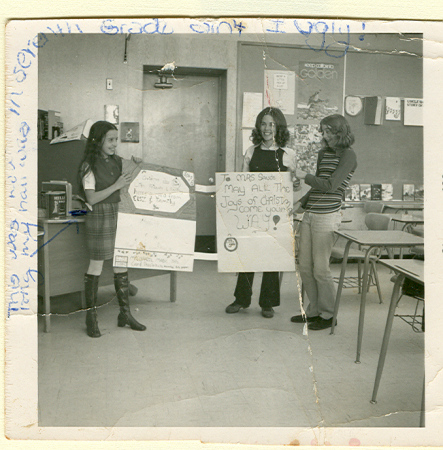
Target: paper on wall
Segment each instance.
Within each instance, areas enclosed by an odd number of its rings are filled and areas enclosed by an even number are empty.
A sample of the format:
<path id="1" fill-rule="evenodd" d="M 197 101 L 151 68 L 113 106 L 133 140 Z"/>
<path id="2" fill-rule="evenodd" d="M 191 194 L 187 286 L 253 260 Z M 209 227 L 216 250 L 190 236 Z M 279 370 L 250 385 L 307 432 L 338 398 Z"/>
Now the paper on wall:
<path id="1" fill-rule="evenodd" d="M 250 138 L 251 138 L 252 129 L 243 129 L 242 132 L 242 153 L 244 156 L 246 152 L 249 147 L 253 144 Z"/>
<path id="2" fill-rule="evenodd" d="M 404 107 L 404 125 L 415 126 L 423 126 L 423 103 L 424 105 L 423 99 L 411 98 L 405 98 L 404 101 L 405 102 Z"/>
<path id="3" fill-rule="evenodd" d="M 244 92 L 243 97 L 242 127 L 254 128 L 257 116 L 262 109 L 263 101 L 263 93 Z"/>
<path id="4" fill-rule="evenodd" d="M 285 115 L 294 115 L 295 107 L 295 72 L 291 71 L 271 70 L 265 70 L 264 81 L 264 88 L 265 96 L 263 104 L 266 107 L 271 106 L 279 108 Z"/>
<path id="5" fill-rule="evenodd" d="M 386 97 L 385 108 L 385 119 L 387 120 L 391 120 L 400 121 L 401 119 L 401 101 L 399 97 Z"/>

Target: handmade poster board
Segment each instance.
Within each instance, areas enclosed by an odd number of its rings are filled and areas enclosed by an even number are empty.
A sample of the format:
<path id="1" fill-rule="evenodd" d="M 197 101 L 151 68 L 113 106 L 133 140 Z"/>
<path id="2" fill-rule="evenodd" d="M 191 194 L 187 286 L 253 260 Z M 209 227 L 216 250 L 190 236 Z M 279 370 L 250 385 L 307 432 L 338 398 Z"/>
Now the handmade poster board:
<path id="1" fill-rule="evenodd" d="M 119 209 L 113 266 L 122 267 L 180 271 L 193 271 L 196 228 L 196 206 L 194 180 L 194 173 L 143 163 L 124 160 L 123 171 L 131 174 L 131 182 L 128 188 L 121 193 L 121 201 Z"/>
<path id="2" fill-rule="evenodd" d="M 287 213 L 292 209 L 293 199 L 293 188 L 289 172 L 247 172 L 216 173 L 216 214 L 217 234 L 218 272 L 234 272 L 295 271 L 294 242 L 292 227 L 292 217 Z"/>

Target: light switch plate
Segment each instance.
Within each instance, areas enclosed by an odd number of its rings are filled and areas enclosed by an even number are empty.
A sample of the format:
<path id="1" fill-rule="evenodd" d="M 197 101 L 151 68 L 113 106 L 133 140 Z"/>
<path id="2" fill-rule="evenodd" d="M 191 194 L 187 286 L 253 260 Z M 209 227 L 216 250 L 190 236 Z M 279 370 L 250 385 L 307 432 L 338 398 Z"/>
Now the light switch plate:
<path id="1" fill-rule="evenodd" d="M 112 90 L 113 88 L 112 79 L 106 79 L 106 89 L 108 90 Z"/>

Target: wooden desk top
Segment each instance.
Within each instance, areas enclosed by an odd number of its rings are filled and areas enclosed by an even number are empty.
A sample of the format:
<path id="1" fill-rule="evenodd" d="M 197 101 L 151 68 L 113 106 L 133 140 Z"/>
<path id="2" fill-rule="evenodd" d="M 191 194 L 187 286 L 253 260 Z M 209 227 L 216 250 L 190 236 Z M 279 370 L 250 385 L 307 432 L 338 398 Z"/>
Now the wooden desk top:
<path id="1" fill-rule="evenodd" d="M 384 259 L 380 259 L 379 262 L 395 271 L 400 272 L 407 277 L 412 279 L 420 283 L 424 284 L 424 261 L 420 260 L 412 259 L 406 259 L 394 260 L 392 259 L 388 260 Z"/>
<path id="2" fill-rule="evenodd" d="M 394 230 L 347 230 L 345 231 L 336 231 L 336 234 L 358 244 L 368 246 L 399 246 L 397 247 L 407 246 L 424 245 L 424 238 L 402 231 Z"/>
<path id="3" fill-rule="evenodd" d="M 38 220 L 40 223 L 47 224 L 58 224 L 79 223 L 83 223 L 85 222 L 85 218 L 81 216 L 77 217 L 65 217 L 58 219 L 39 218 Z"/>
<path id="4" fill-rule="evenodd" d="M 424 208 L 424 203 L 420 203 L 403 201 L 399 201 L 397 202 L 393 202 L 385 203 L 384 201 L 384 209 L 388 209 L 405 210 L 423 210 Z"/>
<path id="5" fill-rule="evenodd" d="M 424 219 L 423 217 L 419 217 L 409 214 L 389 214 L 389 215 L 393 221 L 405 223 L 411 223 L 422 224 L 424 223 Z"/>

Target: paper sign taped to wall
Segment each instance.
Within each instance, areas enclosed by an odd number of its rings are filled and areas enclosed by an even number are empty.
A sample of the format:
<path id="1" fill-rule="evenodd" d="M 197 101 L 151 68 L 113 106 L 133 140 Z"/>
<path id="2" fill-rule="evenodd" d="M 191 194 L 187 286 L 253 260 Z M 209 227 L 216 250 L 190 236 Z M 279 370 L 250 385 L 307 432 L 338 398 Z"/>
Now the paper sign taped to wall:
<path id="1" fill-rule="evenodd" d="M 423 99 L 411 98 L 404 98 L 404 125 L 415 126 L 423 126 Z"/>
<path id="2" fill-rule="evenodd" d="M 119 211 L 114 256 L 114 267 L 124 267 L 182 271 L 193 271 L 193 266 L 196 228 L 196 209 L 194 179 L 194 173 L 142 163 L 138 163 L 133 160 L 123 160 L 123 171 L 131 174 L 131 183 L 121 194 L 121 201 Z"/>
<path id="3" fill-rule="evenodd" d="M 292 230 L 292 217 L 287 213 L 292 209 L 293 195 L 293 188 L 289 172 L 229 172 L 231 173 L 216 173 L 216 208 L 218 266 L 219 272 L 251 272 L 274 271 L 295 271 L 294 242 Z"/>

